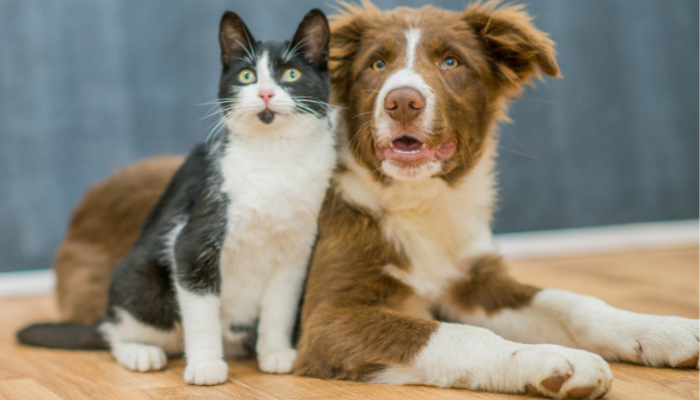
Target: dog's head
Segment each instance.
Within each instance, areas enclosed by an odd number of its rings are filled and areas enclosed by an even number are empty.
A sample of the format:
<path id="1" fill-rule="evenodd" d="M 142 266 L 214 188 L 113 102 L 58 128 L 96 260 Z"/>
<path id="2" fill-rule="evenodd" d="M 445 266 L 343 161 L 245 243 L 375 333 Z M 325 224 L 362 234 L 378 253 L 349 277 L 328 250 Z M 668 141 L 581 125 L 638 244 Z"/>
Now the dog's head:
<path id="1" fill-rule="evenodd" d="M 345 10 L 334 17 L 331 26 L 331 67 L 334 102 L 345 107 L 349 146 L 356 159 L 382 178 L 389 177 L 402 180 L 441 177 L 450 181 L 468 171 L 480 157 L 488 134 L 494 121 L 504 116 L 502 109 L 504 101 L 519 94 L 523 84 L 527 83 L 541 71 L 550 76 L 559 76 L 559 70 L 554 57 L 553 43 L 546 34 L 536 29 L 520 6 L 498 7 L 493 2 L 473 4 L 463 12 L 452 12 L 429 6 L 419 9 L 398 8 L 391 11 L 381 11 L 365 0 L 361 6 L 345 4 Z"/>

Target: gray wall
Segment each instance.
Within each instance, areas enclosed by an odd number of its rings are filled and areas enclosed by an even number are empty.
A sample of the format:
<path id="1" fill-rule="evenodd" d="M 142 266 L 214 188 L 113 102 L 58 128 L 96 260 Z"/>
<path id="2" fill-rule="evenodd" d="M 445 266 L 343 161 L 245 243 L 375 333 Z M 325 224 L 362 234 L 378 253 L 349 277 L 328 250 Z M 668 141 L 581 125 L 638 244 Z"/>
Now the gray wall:
<path id="1" fill-rule="evenodd" d="M 325 1 L 243 1 L 105 0 L 97 2 L 81 0 L 39 1 L 0 0 L 0 255 L 0 271 L 48 268 L 71 211 L 82 192 L 115 168 L 145 156 L 163 153 L 182 153 L 206 136 L 214 119 L 202 119 L 211 107 L 200 105 L 215 99 L 219 67 L 216 29 L 220 15 L 226 8 L 239 12 L 259 39 L 289 38 L 306 10 L 318 5 L 331 12 Z M 558 58 L 565 79 L 549 80 L 528 91 L 510 110 L 514 123 L 502 128 L 500 169 L 501 201 L 495 229 L 499 232 L 522 231 L 698 217 L 698 2 L 693 0 L 596 0 L 576 1 L 530 0 L 529 7 L 541 29 L 549 32 L 558 44 Z M 464 1 L 439 1 L 442 7 L 462 10 Z M 384 9 L 400 5 L 395 1 L 377 1 Z M 418 6 L 422 1 L 407 1 L 400 4 Z"/>

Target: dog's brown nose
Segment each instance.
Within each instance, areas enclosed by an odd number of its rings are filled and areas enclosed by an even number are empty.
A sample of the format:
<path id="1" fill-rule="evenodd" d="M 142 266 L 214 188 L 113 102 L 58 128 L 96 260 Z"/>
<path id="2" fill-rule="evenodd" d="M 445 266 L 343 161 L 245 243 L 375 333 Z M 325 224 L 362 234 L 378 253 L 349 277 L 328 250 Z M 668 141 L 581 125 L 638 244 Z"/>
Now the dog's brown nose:
<path id="1" fill-rule="evenodd" d="M 391 118 L 400 123 L 406 124 L 412 121 L 421 113 L 425 106 L 423 98 L 419 92 L 414 89 L 407 87 L 402 87 L 392 90 L 386 97 L 384 107 Z"/>

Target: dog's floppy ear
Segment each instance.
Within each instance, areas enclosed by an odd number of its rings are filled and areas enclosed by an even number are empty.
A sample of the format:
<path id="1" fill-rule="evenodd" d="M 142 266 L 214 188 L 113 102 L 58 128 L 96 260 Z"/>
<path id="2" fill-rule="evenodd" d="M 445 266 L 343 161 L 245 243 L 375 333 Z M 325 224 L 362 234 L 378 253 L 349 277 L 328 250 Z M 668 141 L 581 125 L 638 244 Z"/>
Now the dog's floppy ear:
<path id="1" fill-rule="evenodd" d="M 352 67 L 358 51 L 362 36 L 366 27 L 366 21 L 368 16 L 380 13 L 379 9 L 367 0 L 363 0 L 361 5 L 340 2 L 338 13 L 329 17 L 331 33 L 330 56 L 329 68 L 331 73 L 332 91 L 332 104 L 343 104 L 347 103 L 349 89 L 352 83 Z"/>
<path id="2" fill-rule="evenodd" d="M 236 59 L 246 53 L 252 51 L 255 40 L 243 21 L 238 15 L 230 11 L 226 11 L 222 17 L 220 24 L 219 37 L 221 52 L 221 63 L 225 67 Z"/>
<path id="3" fill-rule="evenodd" d="M 560 73 L 555 57 L 554 42 L 543 32 L 534 27 L 531 16 L 524 10 L 524 6 L 520 5 L 498 7 L 496 1 L 491 1 L 484 3 L 478 2 L 465 10 L 464 18 L 482 43 L 496 80 L 516 90 L 524 83 L 528 83 L 533 76 L 541 77 L 540 71 L 552 77 L 558 77 Z"/>

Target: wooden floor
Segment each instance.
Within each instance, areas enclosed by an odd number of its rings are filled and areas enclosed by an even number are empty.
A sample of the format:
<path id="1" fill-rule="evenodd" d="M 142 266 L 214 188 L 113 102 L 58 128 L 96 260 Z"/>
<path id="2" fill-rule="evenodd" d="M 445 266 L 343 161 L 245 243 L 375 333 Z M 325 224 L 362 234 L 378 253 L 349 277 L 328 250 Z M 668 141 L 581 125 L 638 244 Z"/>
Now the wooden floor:
<path id="1" fill-rule="evenodd" d="M 0 299 L 0 399 L 292 399 L 516 399 L 524 397 L 482 393 L 463 390 L 423 387 L 376 385 L 261 374 L 253 361 L 230 362 L 229 381 L 224 385 L 213 387 L 196 387 L 185 385 L 182 378 L 184 364 L 182 360 L 172 360 L 164 372 L 143 374 L 130 372 L 114 362 L 106 352 L 73 352 L 20 347 L 15 342 L 14 333 L 20 327 L 31 322 L 57 319 L 57 314 L 51 297 Z M 523 281 L 541 286 L 565 289 L 599 297 L 615 306 L 639 312 L 676 315 L 698 318 L 698 283 L 699 277 L 698 248 L 691 248 L 608 255 L 511 262 L 513 273 Z M 624 364 L 611 364 L 616 383 L 606 399 L 698 399 L 698 371 L 648 368 Z"/>

